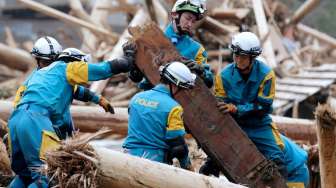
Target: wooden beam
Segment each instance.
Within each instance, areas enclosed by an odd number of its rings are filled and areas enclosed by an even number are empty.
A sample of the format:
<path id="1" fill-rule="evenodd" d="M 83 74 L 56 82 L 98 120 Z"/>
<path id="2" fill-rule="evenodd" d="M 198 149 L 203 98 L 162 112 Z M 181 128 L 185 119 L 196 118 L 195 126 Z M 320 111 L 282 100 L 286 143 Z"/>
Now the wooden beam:
<path id="1" fill-rule="evenodd" d="M 153 1 L 151 0 L 145 0 L 146 6 L 150 16 L 151 20 L 155 22 L 156 23 L 158 23 L 158 21 L 156 17 L 156 13 L 153 5 Z"/>
<path id="2" fill-rule="evenodd" d="M 113 59 L 119 57 L 123 55 L 122 46 L 127 40 L 127 39 L 130 35 L 129 36 L 128 30 L 125 30 L 121 36 L 120 36 L 119 40 L 111 52 L 105 55 L 104 59 Z M 149 19 L 149 17 L 146 11 L 140 8 L 129 25 L 130 26 L 142 25 L 142 24 L 146 23 Z M 90 85 L 90 90 L 95 92 L 96 93 L 100 94 L 103 91 L 107 84 L 109 80 L 109 79 L 105 80 L 104 80 L 93 82 L 91 86 Z"/>
<path id="3" fill-rule="evenodd" d="M 49 7 L 37 2 L 30 0 L 18 0 L 18 2 L 19 2 L 26 6 L 26 7 L 31 9 L 42 13 L 55 18 L 71 24 L 80 26 L 88 29 L 91 31 L 109 38 L 110 39 L 114 41 L 118 40 L 118 35 L 107 30 L 101 27 L 97 27 L 97 26 L 89 22 L 80 19 L 69 15 L 55 9 Z"/>
<path id="4" fill-rule="evenodd" d="M 297 23 L 297 29 L 302 32 L 312 36 L 321 41 L 329 45 L 334 48 L 336 48 L 336 39 L 330 36 L 315 29 L 303 24 L 299 23 L 298 25 Z"/>
<path id="5" fill-rule="evenodd" d="M 218 34 L 224 34 L 222 35 L 230 34 L 238 32 L 239 28 L 235 26 L 227 25 L 224 24 L 220 22 L 209 16 L 206 16 L 203 21 L 201 25 L 201 27 L 213 33 Z"/>
<path id="6" fill-rule="evenodd" d="M 17 48 L 18 47 L 13 35 L 12 31 L 11 30 L 8 26 L 5 26 L 5 38 L 6 38 L 5 40 L 7 45 L 13 48 Z"/>
<path id="7" fill-rule="evenodd" d="M 262 1 L 260 0 L 252 0 L 253 8 L 257 24 L 260 38 L 261 39 L 265 38 L 265 36 L 267 36 L 269 32 L 269 29 L 265 14 L 263 7 Z M 276 61 L 272 44 L 269 37 L 268 36 L 263 45 L 263 55 L 264 55 L 268 65 L 273 68 L 277 65 Z"/>
<path id="8" fill-rule="evenodd" d="M 217 8 L 215 8 L 211 11 L 210 16 L 215 19 L 238 19 L 240 20 L 246 17 L 250 11 L 250 9 L 246 8 L 231 8 L 231 9 L 219 7 Z"/>
<path id="9" fill-rule="evenodd" d="M 326 188 L 332 188 L 336 187 L 336 136 L 335 134 L 336 116 L 335 117 L 336 112 L 328 105 L 319 105 L 316 111 L 317 129 L 317 133 L 319 153 L 319 164 L 321 179 L 321 187 Z"/>
<path id="10" fill-rule="evenodd" d="M 299 23 L 302 19 L 316 7 L 317 7 L 320 2 L 320 0 L 306 0 L 303 5 L 302 5 L 298 8 L 290 19 L 289 22 L 291 24 L 295 24 Z"/>
<path id="11" fill-rule="evenodd" d="M 2 64 L 8 67 L 22 71 L 27 71 L 30 67 L 34 65 L 35 61 L 35 59 L 27 52 L 18 48 L 13 48 L 1 43 L 0 44 L 0 60 L 1 58 L 0 64 Z"/>

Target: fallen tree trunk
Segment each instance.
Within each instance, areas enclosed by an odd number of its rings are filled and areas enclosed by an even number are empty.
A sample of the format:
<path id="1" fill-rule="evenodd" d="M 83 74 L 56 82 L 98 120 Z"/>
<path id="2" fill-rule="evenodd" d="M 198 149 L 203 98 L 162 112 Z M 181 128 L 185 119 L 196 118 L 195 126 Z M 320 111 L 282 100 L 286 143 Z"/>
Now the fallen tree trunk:
<path id="1" fill-rule="evenodd" d="M 335 133 L 336 117 L 336 112 L 328 105 L 318 105 L 316 112 L 317 128 L 317 132 L 319 151 L 319 159 L 321 179 L 321 186 L 324 188 L 335 188 L 336 186 L 336 137 Z"/>
<path id="2" fill-rule="evenodd" d="M 233 188 L 243 188 L 244 186 L 234 184 L 222 179 L 210 177 L 195 173 L 168 165 L 129 155 L 101 147 L 94 144 L 87 144 L 91 141 L 100 137 L 109 132 L 108 130 L 102 130 L 92 135 L 79 135 L 62 143 L 61 147 L 54 151 L 47 153 L 46 158 L 46 162 L 48 165 L 47 173 L 49 177 L 52 176 L 55 182 L 58 187 L 94 187 L 134 188 L 146 188 L 151 187 L 160 188 L 181 187 L 186 188 L 190 187 L 207 188 L 224 188 L 228 187 Z"/>
<path id="3" fill-rule="evenodd" d="M 101 27 L 99 27 L 91 23 L 77 18 L 69 15 L 57 10 L 31 0 L 19 0 L 17 1 L 23 4 L 27 7 L 34 10 L 63 21 L 69 23 L 83 27 L 88 29 L 91 31 L 104 36 L 110 40 L 112 41 L 116 41 L 118 37 L 118 35 L 107 30 Z"/>
<path id="4" fill-rule="evenodd" d="M 290 19 L 289 23 L 292 24 L 296 24 L 298 23 L 309 13 L 319 4 L 320 0 L 306 0 L 305 3 L 298 8 Z"/>
<path id="5" fill-rule="evenodd" d="M 120 187 L 124 188 L 133 187 L 141 188 L 148 187 L 167 188 L 176 187 L 191 188 L 195 187 L 200 188 L 243 188 L 244 186 L 231 183 L 222 179 L 206 176 L 188 171 L 161 163 L 153 162 L 149 160 L 136 157 L 103 148 L 94 148 L 97 153 L 99 160 L 99 168 L 101 171 L 101 176 L 100 187 Z"/>
<path id="6" fill-rule="evenodd" d="M 127 108 L 115 108 L 115 114 L 106 113 L 101 107 L 95 106 L 71 106 L 71 112 L 74 122 L 76 128 L 83 132 L 95 132 L 103 127 L 107 127 L 111 129 L 115 132 L 125 135 L 127 134 L 127 129 L 128 117 Z M 13 103 L 10 101 L 0 101 L 0 118 L 4 120 L 8 119 L 13 110 Z"/>
<path id="7" fill-rule="evenodd" d="M 0 44 L 0 60 L 1 58 L 0 64 L 2 64 L 8 67 L 22 71 L 26 71 L 32 66 L 33 66 L 35 61 L 33 57 L 27 52 L 23 50 L 17 48 L 13 48 L 1 43 Z"/>
<path id="8" fill-rule="evenodd" d="M 279 116 L 272 116 L 272 119 L 279 129 L 281 133 L 294 140 L 307 141 L 312 145 L 317 143 L 316 129 L 316 125 L 314 121 L 303 119 L 290 118 Z"/>
<path id="9" fill-rule="evenodd" d="M 104 59 L 113 59 L 119 57 L 123 55 L 122 46 L 127 40 L 127 36 L 128 38 L 130 36 L 127 30 L 125 30 L 123 34 L 120 36 L 119 40 L 115 46 L 114 45 L 113 51 L 105 56 Z M 143 25 L 141 24 L 147 23 L 145 22 L 149 20 L 149 15 L 142 9 L 138 10 L 138 11 L 129 25 L 130 26 Z M 107 80 L 102 80 L 93 82 L 90 87 L 90 90 L 98 94 L 101 94 L 104 89 L 109 81 L 109 79 L 105 79 Z"/>

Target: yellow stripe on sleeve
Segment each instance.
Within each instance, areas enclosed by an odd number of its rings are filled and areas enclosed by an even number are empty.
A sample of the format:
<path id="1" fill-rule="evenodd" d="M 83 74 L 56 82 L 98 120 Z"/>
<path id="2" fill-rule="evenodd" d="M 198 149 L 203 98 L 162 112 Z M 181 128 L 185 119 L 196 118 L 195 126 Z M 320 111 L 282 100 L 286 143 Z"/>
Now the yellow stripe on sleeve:
<path id="1" fill-rule="evenodd" d="M 258 95 L 258 96 L 268 99 L 273 99 L 275 96 L 275 80 L 276 78 L 273 70 L 269 72 L 264 79 L 261 84 L 259 88 Z M 264 89 L 265 83 L 269 80 L 271 80 L 271 86 L 269 94 L 266 96 L 264 95 L 264 91 L 265 87 Z"/>
<path id="2" fill-rule="evenodd" d="M 199 64 L 202 64 L 203 62 L 206 63 L 207 59 L 203 56 L 203 52 L 205 51 L 204 47 L 201 46 L 198 51 L 195 57 L 195 61 Z"/>
<path id="3" fill-rule="evenodd" d="M 168 117 L 167 126 L 167 130 L 184 130 L 183 117 L 182 119 L 183 110 L 181 106 L 175 106 L 170 112 Z"/>
<path id="4" fill-rule="evenodd" d="M 88 82 L 88 64 L 84 62 L 80 61 L 75 61 L 77 62 L 72 62 L 67 64 L 66 71 L 66 77 L 69 83 L 74 86 L 74 85 L 79 84 L 87 84 Z"/>
<path id="5" fill-rule="evenodd" d="M 16 107 L 20 101 L 23 93 L 26 89 L 26 86 L 22 85 L 18 88 L 18 89 L 15 96 L 14 101 L 14 108 L 16 108 Z"/>

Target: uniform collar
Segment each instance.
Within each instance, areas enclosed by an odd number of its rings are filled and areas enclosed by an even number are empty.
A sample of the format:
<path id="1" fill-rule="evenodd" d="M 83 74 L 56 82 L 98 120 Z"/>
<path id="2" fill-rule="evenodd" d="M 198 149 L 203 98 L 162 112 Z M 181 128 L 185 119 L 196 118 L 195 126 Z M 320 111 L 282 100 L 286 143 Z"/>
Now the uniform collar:
<path id="1" fill-rule="evenodd" d="M 159 84 L 155 86 L 152 90 L 158 91 L 166 94 L 170 96 L 170 92 L 168 88 L 164 85 L 163 84 Z"/>
<path id="2" fill-rule="evenodd" d="M 169 38 L 172 43 L 177 43 L 178 41 L 179 40 L 184 37 L 188 35 L 180 35 L 174 31 L 174 29 L 172 23 L 170 23 L 166 29 L 165 31 L 165 35 Z"/>
<path id="3" fill-rule="evenodd" d="M 255 59 L 254 62 L 254 63 L 248 79 L 248 82 L 257 82 L 258 67 L 258 63 Z M 241 76 L 237 67 L 236 68 L 236 64 L 234 64 L 233 76 L 232 74 L 234 80 L 236 81 L 234 82 L 239 82 L 244 81 Z"/>

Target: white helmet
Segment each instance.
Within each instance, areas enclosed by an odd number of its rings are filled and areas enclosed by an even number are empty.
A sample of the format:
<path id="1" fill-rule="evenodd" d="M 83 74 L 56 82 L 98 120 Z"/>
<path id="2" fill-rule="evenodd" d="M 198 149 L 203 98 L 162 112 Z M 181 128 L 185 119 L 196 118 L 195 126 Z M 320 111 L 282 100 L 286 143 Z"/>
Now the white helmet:
<path id="1" fill-rule="evenodd" d="M 250 32 L 243 32 L 233 36 L 231 46 L 230 44 L 230 48 L 233 52 L 235 54 L 252 55 L 250 56 L 255 57 L 261 54 L 262 50 L 259 39 L 258 38 L 254 33 Z"/>
<path id="2" fill-rule="evenodd" d="M 90 54 L 86 54 L 80 50 L 76 48 L 66 48 L 66 49 L 62 51 L 58 57 L 58 60 L 62 60 L 67 62 L 72 61 L 79 61 L 90 62 L 91 57 Z"/>
<path id="3" fill-rule="evenodd" d="M 53 61 L 56 60 L 57 57 L 62 50 L 62 46 L 59 44 L 57 40 L 52 37 L 48 36 L 44 36 L 44 37 L 39 38 L 35 43 L 31 52 L 32 56 L 36 57 L 35 58 Z"/>
<path id="4" fill-rule="evenodd" d="M 179 87 L 187 89 L 193 87 L 195 82 L 196 76 L 196 75 L 192 73 L 186 65 L 180 62 L 172 62 L 165 65 L 161 66 L 160 66 L 159 70 L 160 72 L 160 76 L 163 78 Z"/>
<path id="5" fill-rule="evenodd" d="M 171 12 L 182 12 L 186 11 L 194 13 L 197 17 L 197 21 L 198 20 L 202 19 L 206 10 L 205 1 L 206 0 L 177 0 L 174 5 Z"/>

